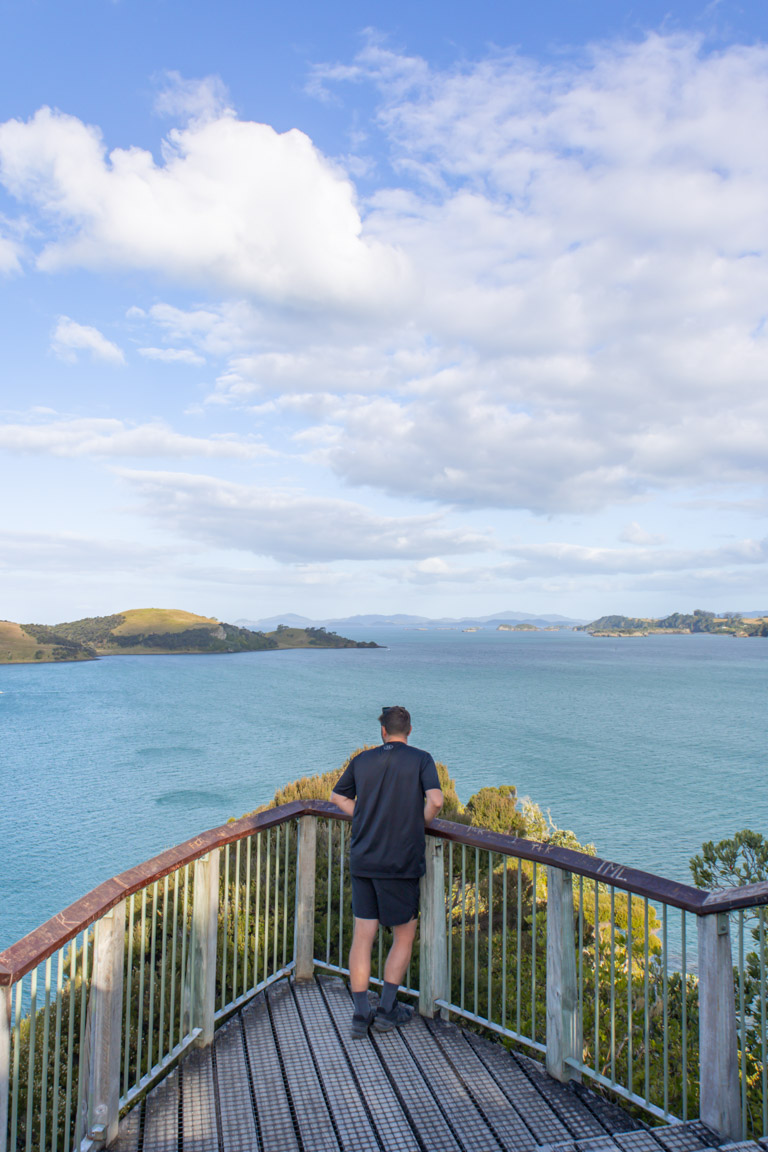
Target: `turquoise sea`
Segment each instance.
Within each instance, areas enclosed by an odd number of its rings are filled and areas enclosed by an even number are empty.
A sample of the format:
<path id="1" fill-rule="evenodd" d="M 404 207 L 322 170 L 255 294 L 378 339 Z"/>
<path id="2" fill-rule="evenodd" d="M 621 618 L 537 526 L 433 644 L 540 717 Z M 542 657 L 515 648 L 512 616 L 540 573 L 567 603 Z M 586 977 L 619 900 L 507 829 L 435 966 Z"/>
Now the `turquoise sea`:
<path id="1" fill-rule="evenodd" d="M 725 837 L 746 826 L 768 834 L 768 641 L 701 635 L 616 640 L 576 634 L 374 630 L 354 634 L 388 646 L 379 650 L 293 651 L 210 656 L 123 656 L 76 664 L 0 667 L 0 778 L 3 801 L 0 822 L 0 950 L 104 879 L 198 832 L 257 807 L 290 779 L 340 766 L 351 750 L 378 739 L 376 717 L 382 704 L 406 703 L 414 716 L 413 740 L 447 765 L 463 801 L 484 784 L 513 783 L 604 857 L 687 881 L 687 861 L 705 839 Z"/>

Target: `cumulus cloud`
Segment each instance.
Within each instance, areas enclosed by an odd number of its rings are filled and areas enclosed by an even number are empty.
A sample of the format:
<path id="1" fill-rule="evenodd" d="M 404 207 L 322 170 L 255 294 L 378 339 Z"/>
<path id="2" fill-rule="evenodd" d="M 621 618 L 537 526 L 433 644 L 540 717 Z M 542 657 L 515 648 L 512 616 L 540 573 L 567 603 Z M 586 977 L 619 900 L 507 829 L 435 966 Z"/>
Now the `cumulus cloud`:
<path id="1" fill-rule="evenodd" d="M 403 247 L 422 280 L 420 324 L 431 335 L 437 366 L 401 384 L 386 435 L 374 436 L 383 403 L 355 406 L 341 423 L 332 464 L 347 480 L 403 492 L 408 472 L 419 497 L 528 508 L 540 512 L 587 511 L 661 487 L 766 481 L 768 411 L 762 383 L 768 371 L 765 300 L 768 296 L 768 220 L 762 207 L 768 187 L 768 157 L 753 146 L 768 110 L 768 49 L 760 45 L 707 53 L 694 38 L 650 35 L 642 44 L 598 44 L 589 59 L 546 66 L 512 53 L 441 72 L 372 43 L 352 66 L 327 70 L 325 81 L 373 81 L 381 94 L 380 119 L 406 187 L 378 191 L 366 225 Z M 393 440 L 393 468 L 384 461 Z"/>
<path id="2" fill-rule="evenodd" d="M 80 324 L 65 316 L 60 316 L 52 337 L 51 348 L 59 358 L 71 363 L 76 363 L 78 351 L 87 351 L 93 359 L 115 364 L 125 364 L 124 352 L 114 343 L 110 341 L 95 327 Z"/>
<path id="3" fill-rule="evenodd" d="M 98 129 L 58 111 L 43 107 L 27 122 L 12 120 L 0 125 L 0 180 L 14 196 L 38 207 L 47 238 L 38 256 L 38 267 L 50 271 L 71 267 L 144 269 L 182 280 L 211 283 L 284 302 L 384 303 L 402 279 L 403 263 L 394 248 L 364 234 L 353 185 L 346 175 L 320 153 L 305 134 L 295 129 L 280 134 L 268 125 L 238 120 L 229 109 L 221 108 L 172 130 L 164 140 L 160 164 L 148 151 L 136 147 L 108 152 Z"/>
<path id="4" fill-rule="evenodd" d="M 440 514 L 396 517 L 380 515 L 357 503 L 273 488 L 246 486 L 208 476 L 122 470 L 122 475 L 142 498 L 144 510 L 165 527 L 199 543 L 249 552 L 290 563 L 346 560 L 388 560 L 413 559 L 440 553 L 469 553 L 492 546 L 487 534 L 444 527 L 445 517 Z"/>
<path id="5" fill-rule="evenodd" d="M 43 422 L 16 424 L 0 424 L 0 448 L 19 453 L 41 453 L 65 457 L 205 457 L 250 459 L 267 453 L 268 449 L 256 442 L 232 435 L 204 438 L 179 434 L 161 422 L 132 425 L 117 419 L 93 418 L 62 418 Z"/>
<path id="6" fill-rule="evenodd" d="M 1 179 L 26 205 L 39 208 L 40 267 L 82 265 L 150 269 L 208 284 L 213 296 L 185 309 L 173 300 L 130 312 L 145 356 L 217 364 L 212 399 L 246 408 L 264 427 L 289 428 L 305 458 L 348 483 L 440 505 L 526 509 L 540 514 L 587 513 L 661 491 L 716 498 L 768 481 L 768 215 L 768 153 L 758 147 L 768 111 L 768 48 L 759 44 L 709 52 L 693 37 L 652 35 L 637 43 L 610 42 L 546 65 L 511 52 L 441 70 L 372 42 L 355 62 L 318 71 L 315 83 L 337 93 L 348 82 L 374 84 L 378 93 L 378 124 L 392 164 L 369 169 L 368 183 L 379 185 L 362 204 L 349 178 L 304 137 L 238 119 L 214 81 L 196 86 L 175 78 L 164 108 L 187 119 L 169 134 L 159 163 L 141 149 L 107 151 L 97 130 L 61 113 L 42 110 L 31 120 L 0 125 Z M 629 526 L 623 542 L 656 547 L 664 542 Z"/>
<path id="7" fill-rule="evenodd" d="M 631 501 L 651 490 L 697 485 L 760 483 L 768 477 L 768 406 L 759 394 L 739 412 L 679 414 L 674 421 L 639 424 L 632 411 L 600 412 L 569 407 L 526 410 L 499 402 L 491 393 L 479 390 L 456 396 L 447 389 L 440 402 L 432 395 L 410 402 L 384 397 L 358 399 L 328 412 L 324 460 L 349 483 L 371 485 L 394 494 L 471 506 L 527 509 L 541 514 L 596 511 L 612 503 Z"/>

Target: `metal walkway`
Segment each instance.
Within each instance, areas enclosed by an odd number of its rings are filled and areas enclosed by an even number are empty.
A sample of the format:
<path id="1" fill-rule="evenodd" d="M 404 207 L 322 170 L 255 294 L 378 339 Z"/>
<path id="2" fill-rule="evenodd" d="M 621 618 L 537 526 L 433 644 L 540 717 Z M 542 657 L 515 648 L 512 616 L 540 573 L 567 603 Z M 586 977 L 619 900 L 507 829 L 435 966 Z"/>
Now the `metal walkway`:
<path id="1" fill-rule="evenodd" d="M 693 1124 L 647 1130 L 588 1090 L 561 1085 L 547 1077 L 541 1065 L 451 1024 L 415 1018 L 399 1031 L 354 1041 L 348 1035 L 353 1002 L 343 980 L 322 977 L 309 983 L 278 982 L 218 1030 L 213 1048 L 194 1051 L 122 1121 L 113 1152 L 499 1152 L 531 1152 L 540 1145 L 561 1146 L 563 1152 L 696 1152 L 716 1144 L 707 1129 Z"/>

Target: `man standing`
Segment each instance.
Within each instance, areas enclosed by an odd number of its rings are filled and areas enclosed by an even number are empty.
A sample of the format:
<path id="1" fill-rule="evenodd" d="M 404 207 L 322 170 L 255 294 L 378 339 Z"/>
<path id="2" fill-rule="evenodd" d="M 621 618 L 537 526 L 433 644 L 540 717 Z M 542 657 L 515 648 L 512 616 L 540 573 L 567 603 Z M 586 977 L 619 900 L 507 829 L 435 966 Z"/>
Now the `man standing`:
<path id="1" fill-rule="evenodd" d="M 351 760 L 335 787 L 330 799 L 353 820 L 350 859 L 354 931 L 349 960 L 354 1009 L 351 1032 L 356 1039 L 366 1036 L 371 1023 L 380 1032 L 395 1028 L 411 1019 L 411 1011 L 396 1000 L 396 993 L 407 971 L 416 930 L 419 904 L 419 880 L 425 871 L 425 828 L 442 808 L 443 797 L 434 760 L 429 753 L 407 745 L 412 728 L 410 714 L 403 706 L 385 707 L 379 718 L 382 746 L 361 752 Z M 368 999 L 372 947 L 380 924 L 393 929 L 393 943 L 386 960 L 380 1005 L 374 1014 Z"/>

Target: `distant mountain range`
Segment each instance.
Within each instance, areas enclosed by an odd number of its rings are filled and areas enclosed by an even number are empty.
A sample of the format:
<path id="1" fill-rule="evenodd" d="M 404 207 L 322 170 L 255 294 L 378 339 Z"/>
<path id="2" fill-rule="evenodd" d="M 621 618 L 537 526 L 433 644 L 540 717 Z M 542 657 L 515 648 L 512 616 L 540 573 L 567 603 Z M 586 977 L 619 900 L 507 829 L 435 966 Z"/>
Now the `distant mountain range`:
<path id="1" fill-rule="evenodd" d="M 360 614 L 347 617 L 316 620 L 292 613 L 284 613 L 254 620 L 240 619 L 235 622 L 240 627 L 263 631 L 269 631 L 281 624 L 296 627 L 416 627 L 486 627 L 493 628 L 510 622 L 527 623 L 538 626 L 558 625 L 569 627 L 585 623 L 585 619 L 573 619 L 556 614 L 540 615 L 508 611 L 504 611 L 493 615 L 456 618 L 449 617 L 437 618 L 399 613 L 389 614 Z"/>

